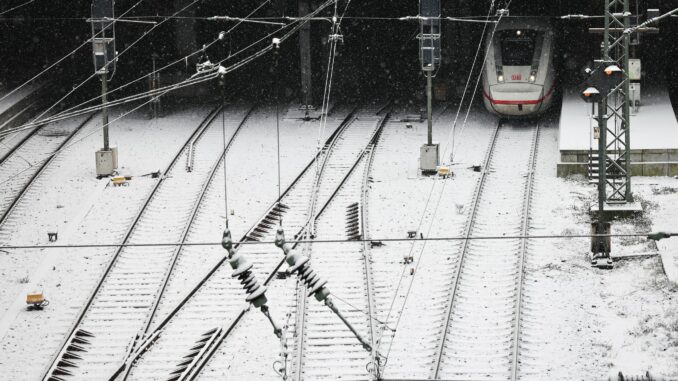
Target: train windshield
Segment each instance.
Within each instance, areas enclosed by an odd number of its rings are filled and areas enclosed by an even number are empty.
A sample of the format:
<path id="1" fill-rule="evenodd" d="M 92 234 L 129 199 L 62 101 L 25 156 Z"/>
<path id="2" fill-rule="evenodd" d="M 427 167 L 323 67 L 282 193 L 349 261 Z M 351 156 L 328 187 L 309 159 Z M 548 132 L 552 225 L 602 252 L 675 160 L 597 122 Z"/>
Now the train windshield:
<path id="1" fill-rule="evenodd" d="M 499 41 L 501 48 L 501 57 L 502 65 L 507 66 L 531 66 L 534 55 L 538 32 L 533 30 L 502 30 L 499 35 Z"/>

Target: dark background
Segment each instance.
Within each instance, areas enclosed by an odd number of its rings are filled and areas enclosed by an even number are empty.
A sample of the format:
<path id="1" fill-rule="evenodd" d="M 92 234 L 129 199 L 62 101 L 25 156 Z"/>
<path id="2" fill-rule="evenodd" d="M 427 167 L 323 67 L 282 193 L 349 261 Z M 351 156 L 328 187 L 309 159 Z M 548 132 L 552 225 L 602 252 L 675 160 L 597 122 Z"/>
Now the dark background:
<path id="1" fill-rule="evenodd" d="M 364 99 L 369 98 L 395 98 L 416 103 L 421 100 L 424 81 L 418 64 L 417 21 L 346 18 L 341 25 L 345 43 L 339 46 L 332 93 L 338 98 Z M 80 0 L 59 1 L 37 0 L 32 4 L 0 16 L 0 81 L 12 87 L 31 77 L 81 44 L 91 35 L 90 25 L 84 21 L 90 15 L 90 1 Z M 558 59 L 561 81 L 578 81 L 579 69 L 592 59 L 598 58 L 600 35 L 588 35 L 588 26 L 602 26 L 602 21 L 561 21 L 556 17 L 567 14 L 602 14 L 604 0 L 579 0 L 541 1 L 515 0 L 510 5 L 512 16 L 536 16 L 552 18 L 558 34 Z M 443 25 L 444 62 L 435 82 L 448 84 L 452 89 L 464 83 L 483 30 L 483 25 L 445 21 Z M 113 88 L 151 71 L 151 53 L 157 53 L 159 66 L 179 58 L 174 40 L 174 20 L 169 20 L 150 34 L 120 59 L 116 75 L 109 86 Z M 669 81 L 675 101 L 678 90 L 678 18 L 670 18 L 661 23 L 661 35 L 645 35 L 636 55 L 643 60 L 644 69 L 657 81 Z M 272 55 L 267 55 L 227 76 L 229 93 L 251 99 L 272 98 L 275 76 Z M 61 92 L 67 91 L 93 73 L 91 46 L 86 45 L 47 74 Z M 418 14 L 418 1 L 353 0 L 348 8 L 347 17 L 368 17 L 391 18 Z M 279 75 L 281 94 L 290 100 L 298 96 L 299 87 L 298 46 L 295 37 L 282 45 Z M 315 104 L 320 102 L 324 82 L 324 71 L 328 54 L 327 38 L 330 23 L 315 20 L 312 24 L 312 39 Z M 277 28 L 258 24 L 242 24 L 222 44 L 214 46 L 207 53 L 213 61 L 226 57 L 228 53 L 252 42 Z M 238 0 L 228 1 L 202 0 L 195 5 L 195 16 L 200 18 L 215 15 L 244 16 L 260 4 L 259 0 Z M 443 1 L 443 16 L 485 16 L 491 1 L 467 1 Z M 156 16 L 170 15 L 175 11 L 173 1 L 145 0 L 127 16 Z M 220 31 L 233 26 L 234 22 L 197 19 L 196 26 L 198 44 L 212 41 Z M 151 26 L 140 24 L 120 23 L 117 27 L 117 50 L 121 51 Z M 298 14 L 296 1 L 275 0 L 264 6 L 257 16 L 294 16 Z M 644 16 L 646 8 L 657 8 L 665 12 L 678 6 L 678 0 L 631 0 L 632 9 L 638 8 Z M 180 80 L 193 73 L 193 61 L 187 66 L 183 63 L 164 74 L 165 79 Z M 99 82 L 91 79 L 69 102 L 98 95 Z M 116 0 L 116 12 L 118 16 L 138 0 Z M 129 88 L 130 93 L 147 90 L 147 81 L 140 81 L 138 86 Z M 1 9 L 7 9 L 25 0 L 13 0 L 2 4 Z M 340 11 L 345 6 L 346 0 L 339 2 Z M 496 0 L 501 7 L 504 0 Z"/>

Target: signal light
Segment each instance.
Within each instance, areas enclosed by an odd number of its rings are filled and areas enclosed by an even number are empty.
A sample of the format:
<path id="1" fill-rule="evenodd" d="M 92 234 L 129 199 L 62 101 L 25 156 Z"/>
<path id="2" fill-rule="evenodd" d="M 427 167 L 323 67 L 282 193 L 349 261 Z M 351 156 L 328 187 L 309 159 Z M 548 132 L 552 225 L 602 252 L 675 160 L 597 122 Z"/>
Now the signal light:
<path id="1" fill-rule="evenodd" d="M 584 90 L 583 94 L 585 97 L 589 97 L 594 96 L 600 94 L 600 93 L 597 88 L 592 87 L 590 87 L 585 90 Z"/>
<path id="2" fill-rule="evenodd" d="M 608 76 L 618 73 L 622 71 L 617 65 L 611 65 L 607 67 L 606 67 L 604 71 Z"/>

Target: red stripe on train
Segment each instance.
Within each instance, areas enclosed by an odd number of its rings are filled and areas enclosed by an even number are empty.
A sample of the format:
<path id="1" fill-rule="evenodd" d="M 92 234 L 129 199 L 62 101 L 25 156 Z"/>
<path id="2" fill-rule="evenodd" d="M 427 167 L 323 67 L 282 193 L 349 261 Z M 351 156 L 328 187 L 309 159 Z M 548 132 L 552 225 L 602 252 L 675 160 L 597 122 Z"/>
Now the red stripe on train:
<path id="1" fill-rule="evenodd" d="M 555 89 L 555 84 L 545 96 L 540 98 L 536 100 L 497 100 L 493 98 L 483 90 L 483 94 L 491 103 L 501 105 L 533 105 L 538 104 L 543 102 L 551 96 Z"/>

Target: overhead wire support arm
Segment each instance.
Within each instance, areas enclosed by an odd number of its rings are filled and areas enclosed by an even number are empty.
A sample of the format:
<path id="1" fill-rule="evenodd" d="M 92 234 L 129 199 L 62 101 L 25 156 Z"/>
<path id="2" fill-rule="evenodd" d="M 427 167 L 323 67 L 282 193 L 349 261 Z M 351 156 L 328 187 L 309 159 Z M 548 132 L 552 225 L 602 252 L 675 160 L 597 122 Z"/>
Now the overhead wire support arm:
<path id="1" fill-rule="evenodd" d="M 231 21 L 251 23 L 261 24 L 274 25 L 283 26 L 288 24 L 280 22 L 253 19 L 249 18 L 244 18 L 228 16 L 214 16 L 207 18 L 207 20 L 214 21 Z"/>
<path id="2" fill-rule="evenodd" d="M 305 284 L 310 296 L 314 296 L 319 302 L 322 302 L 341 319 L 362 345 L 364 349 L 370 352 L 372 351 L 372 346 L 353 326 L 343 315 L 333 302 L 330 291 L 326 286 L 327 280 L 322 279 L 310 266 L 310 259 L 302 254 L 296 253 L 292 245 L 286 242 L 283 229 L 279 228 L 276 234 L 275 245 L 281 249 L 285 255 L 285 259 L 289 266 L 288 272 L 293 273 L 297 272 L 298 277 Z"/>
<path id="3" fill-rule="evenodd" d="M 638 31 L 648 26 L 668 17 L 678 17 L 677 12 L 678 14 L 678 8 L 671 11 L 657 17 L 648 20 L 642 23 L 637 26 L 625 29 L 623 33 L 626 34 L 630 34 Z"/>
<path id="4" fill-rule="evenodd" d="M 265 293 L 267 288 L 259 283 L 252 272 L 253 264 L 246 259 L 234 246 L 230 229 L 227 227 L 223 233 L 222 246 L 228 253 L 228 261 L 234 271 L 232 277 L 239 279 L 247 294 L 246 301 L 260 310 L 267 318 L 271 324 L 274 330 L 274 334 L 280 339 L 282 338 L 282 329 L 275 322 L 270 314 Z"/>
<path id="5" fill-rule="evenodd" d="M 104 18 L 87 18 L 85 21 L 89 23 L 94 22 L 114 22 L 118 23 L 122 22 L 126 23 L 149 24 L 155 25 L 159 22 L 153 21 L 136 20 L 132 19 L 116 18 L 106 17 L 102 17 Z"/>

